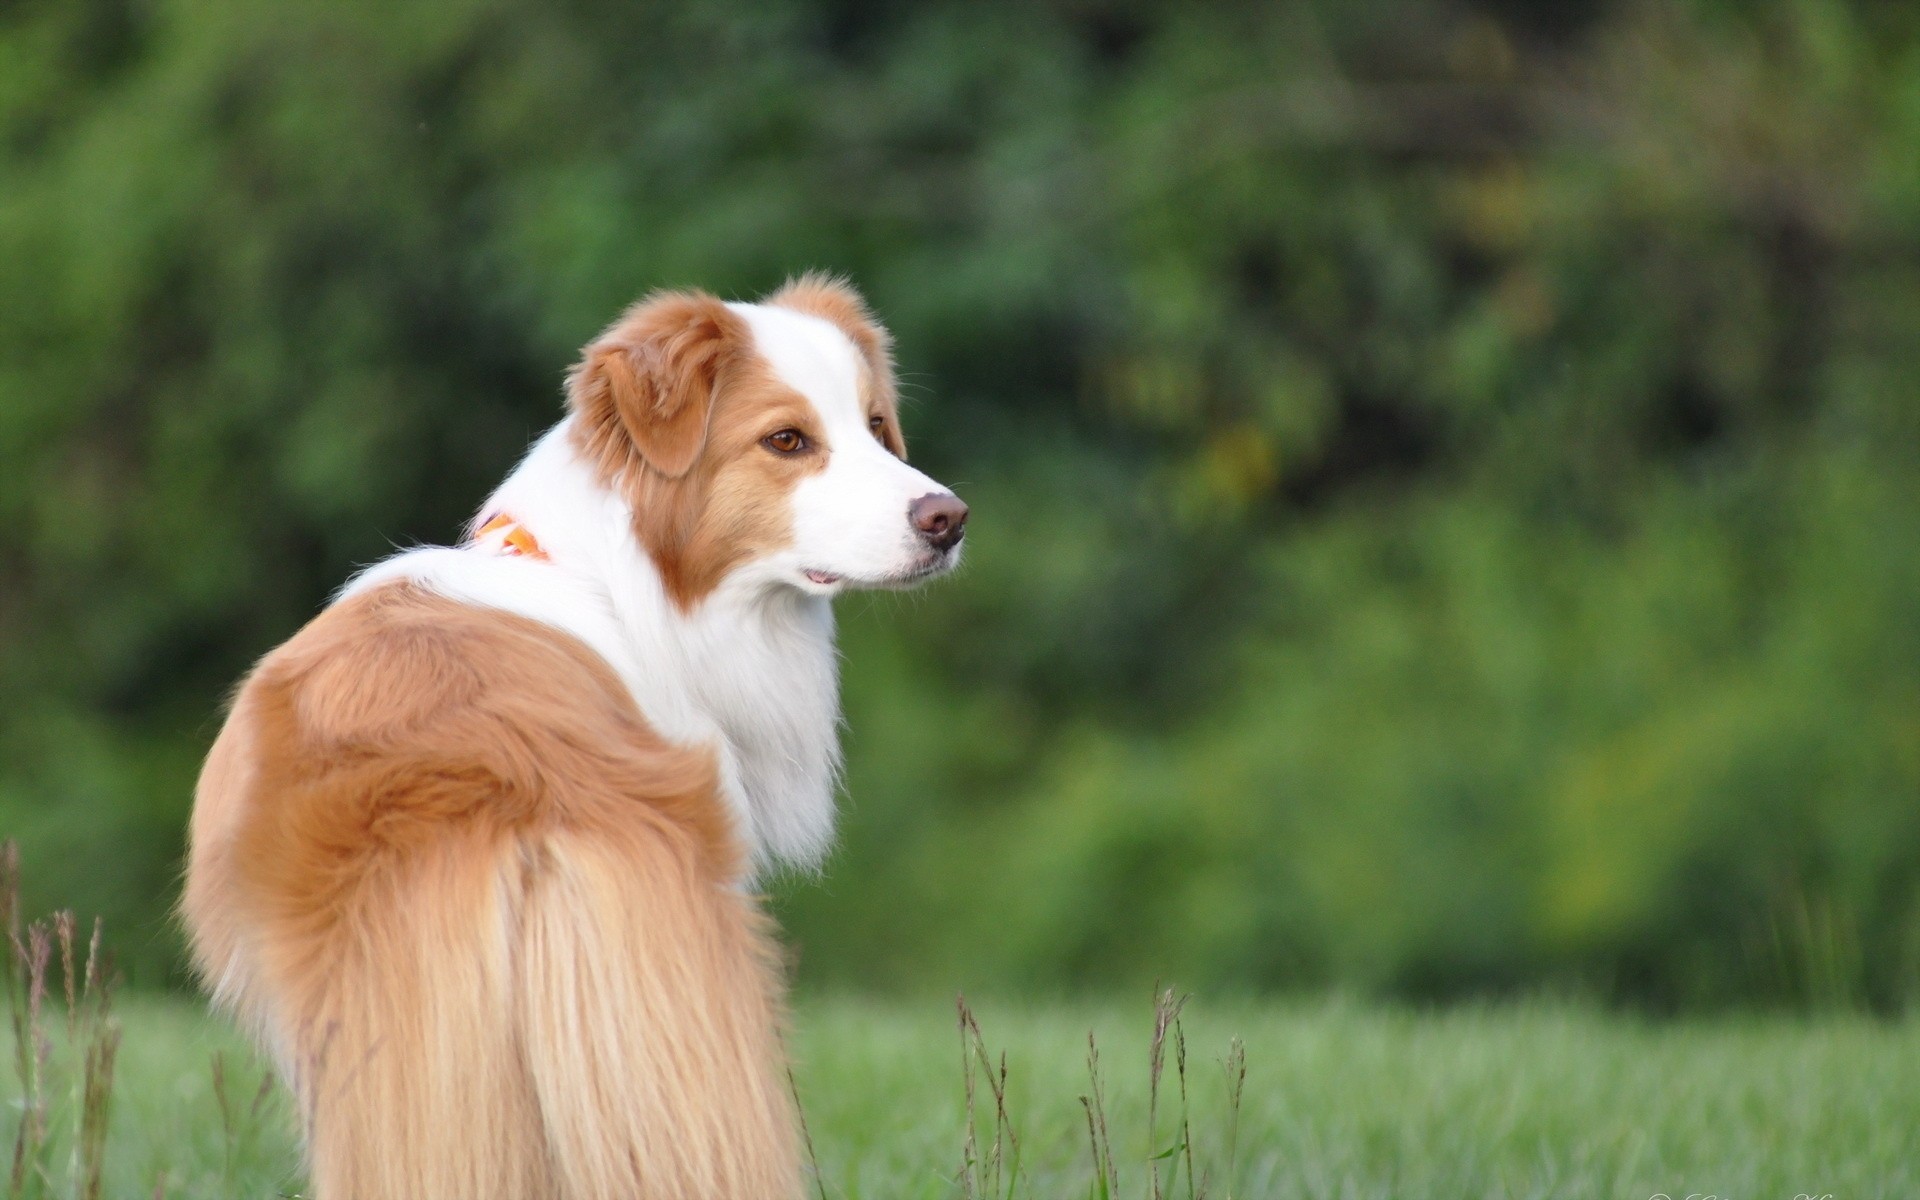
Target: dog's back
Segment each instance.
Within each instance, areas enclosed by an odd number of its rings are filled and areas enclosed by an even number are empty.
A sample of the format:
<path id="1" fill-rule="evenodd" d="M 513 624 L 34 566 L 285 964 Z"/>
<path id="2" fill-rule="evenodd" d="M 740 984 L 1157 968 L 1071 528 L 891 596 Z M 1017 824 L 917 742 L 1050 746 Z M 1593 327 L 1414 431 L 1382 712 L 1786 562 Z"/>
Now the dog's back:
<path id="1" fill-rule="evenodd" d="M 778 1041 L 780 976 L 764 919 L 738 885 L 742 858 L 708 751 L 668 745 L 650 729 L 616 674 L 583 644 L 549 626 L 393 582 L 341 601 L 264 661 L 244 684 L 199 783 L 185 911 L 199 965 L 217 993 L 272 1046 L 305 1117 L 315 1193 L 326 1200 L 777 1198 L 798 1194 L 797 1154 Z"/>

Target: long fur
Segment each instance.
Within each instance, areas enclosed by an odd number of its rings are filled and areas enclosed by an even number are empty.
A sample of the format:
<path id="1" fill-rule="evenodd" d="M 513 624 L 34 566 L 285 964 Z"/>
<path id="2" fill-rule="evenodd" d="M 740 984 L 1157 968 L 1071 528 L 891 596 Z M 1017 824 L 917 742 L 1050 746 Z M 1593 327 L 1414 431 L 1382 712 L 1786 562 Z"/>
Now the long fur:
<path id="1" fill-rule="evenodd" d="M 339 604 L 266 660 L 245 685 L 202 781 L 186 910 L 204 953 L 227 1001 L 268 1035 L 305 1116 L 315 1192 L 326 1199 L 792 1197 L 799 1183 L 779 1048 L 779 968 L 764 919 L 738 887 L 737 841 L 716 796 L 712 756 L 666 744 L 649 730 L 617 677 L 578 643 L 530 620 L 484 611 L 396 582 Z"/>
<path id="2" fill-rule="evenodd" d="M 241 687 L 196 791 L 183 913 L 202 978 L 273 1054 L 299 1101 L 318 1200 L 793 1200 L 801 1173 L 781 1046 L 783 973 L 769 925 L 746 886 L 769 863 L 816 863 L 831 838 L 839 713 L 830 598 L 843 578 L 917 578 L 958 556 L 951 543 L 935 555 L 910 527 L 913 498 L 941 488 L 903 463 L 886 337 L 845 285 L 810 277 L 776 295 L 778 310 L 668 292 L 637 305 L 589 347 L 569 380 L 571 410 L 479 511 L 477 526 L 505 514 L 534 554 L 500 555 L 479 544 L 403 552 L 363 573 L 321 615 L 258 665 Z M 827 453 L 779 458 L 760 446 L 770 422 L 801 424 Z"/>

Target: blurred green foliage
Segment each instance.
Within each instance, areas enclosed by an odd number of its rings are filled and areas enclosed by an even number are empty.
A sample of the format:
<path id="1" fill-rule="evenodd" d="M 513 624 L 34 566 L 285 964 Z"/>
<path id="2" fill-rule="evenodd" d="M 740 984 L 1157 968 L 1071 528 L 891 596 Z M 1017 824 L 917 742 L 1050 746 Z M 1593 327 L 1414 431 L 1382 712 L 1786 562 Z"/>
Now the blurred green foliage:
<path id="1" fill-rule="evenodd" d="M 845 845 L 824 881 L 783 881 L 778 899 L 807 980 L 895 988 L 1114 986 L 1164 976 L 1211 988 L 1349 987 L 1430 997 L 1550 983 L 1654 1005 L 1907 1003 L 1920 979 L 1920 15 L 1873 1 L 1557 5 L 1429 0 L 1187 5 L 1105 0 L 894 5 L 480 0 L 292 6 L 252 0 L 15 0 L 0 23 L 0 830 L 20 836 L 44 900 L 108 913 L 137 980 L 175 977 L 171 898 L 192 778 L 227 686 L 359 565 L 412 540 L 445 541 L 557 407 L 572 351 L 634 295 L 667 284 L 749 296 L 813 265 L 849 271 L 899 335 L 917 461 L 960 488 L 977 513 L 966 572 L 922 596 L 844 601 L 850 767 Z"/>

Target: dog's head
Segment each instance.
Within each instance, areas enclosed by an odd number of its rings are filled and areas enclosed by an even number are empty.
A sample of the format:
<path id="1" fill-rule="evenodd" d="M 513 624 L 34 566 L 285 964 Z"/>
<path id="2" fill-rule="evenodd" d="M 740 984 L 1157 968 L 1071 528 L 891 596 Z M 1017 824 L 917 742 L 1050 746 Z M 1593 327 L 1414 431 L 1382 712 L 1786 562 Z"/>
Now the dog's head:
<path id="1" fill-rule="evenodd" d="M 968 509 L 950 490 L 906 464 L 888 336 L 849 285 L 811 274 L 788 284 L 759 304 L 728 304 L 698 291 L 662 292 L 641 300 L 587 347 L 569 377 L 569 398 L 582 448 L 610 485 L 622 490 L 632 506 L 635 529 L 676 605 L 689 609 L 729 578 L 829 595 L 850 587 L 905 588 L 949 570 L 959 558 Z"/>

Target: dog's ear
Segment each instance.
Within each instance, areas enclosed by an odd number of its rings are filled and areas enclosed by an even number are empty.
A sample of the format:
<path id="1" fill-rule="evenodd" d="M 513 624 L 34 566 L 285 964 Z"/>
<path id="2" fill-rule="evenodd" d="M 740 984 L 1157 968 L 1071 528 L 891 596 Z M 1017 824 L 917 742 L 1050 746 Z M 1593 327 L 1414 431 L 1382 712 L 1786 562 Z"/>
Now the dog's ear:
<path id="1" fill-rule="evenodd" d="M 587 347 L 568 379 L 569 405 L 591 432 L 622 431 L 647 466 L 665 478 L 680 478 L 692 467 L 704 447 L 715 394 L 727 365 L 750 339 L 746 324 L 714 296 L 698 291 L 658 292 L 637 303 Z"/>

